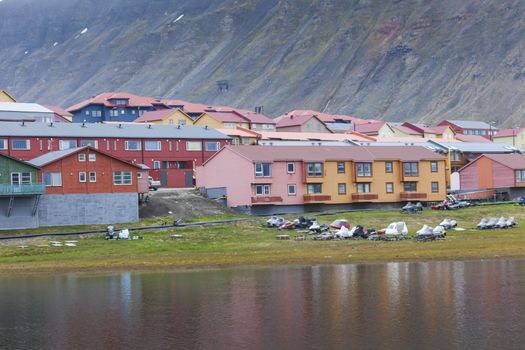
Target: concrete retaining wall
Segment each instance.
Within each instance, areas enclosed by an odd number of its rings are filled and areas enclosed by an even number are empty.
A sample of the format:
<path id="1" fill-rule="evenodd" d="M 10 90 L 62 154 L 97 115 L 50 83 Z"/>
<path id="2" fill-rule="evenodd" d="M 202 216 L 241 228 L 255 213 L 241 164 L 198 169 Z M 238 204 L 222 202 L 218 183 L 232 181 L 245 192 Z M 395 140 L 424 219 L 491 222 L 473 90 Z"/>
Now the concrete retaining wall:
<path id="1" fill-rule="evenodd" d="M 32 213 L 35 201 L 38 196 L 26 196 L 28 197 L 15 196 L 12 209 L 9 218 L 7 214 L 10 199 L 9 195 L 4 197 L 0 197 L 0 230 L 33 228 L 38 227 L 39 223 L 37 213 L 33 217 Z"/>
<path id="2" fill-rule="evenodd" d="M 138 197 L 136 193 L 99 193 L 97 194 L 79 194 L 57 195 L 43 195 L 40 201 L 38 213 L 38 217 L 40 226 L 52 226 L 119 223 L 134 222 L 139 221 L 138 212 Z"/>

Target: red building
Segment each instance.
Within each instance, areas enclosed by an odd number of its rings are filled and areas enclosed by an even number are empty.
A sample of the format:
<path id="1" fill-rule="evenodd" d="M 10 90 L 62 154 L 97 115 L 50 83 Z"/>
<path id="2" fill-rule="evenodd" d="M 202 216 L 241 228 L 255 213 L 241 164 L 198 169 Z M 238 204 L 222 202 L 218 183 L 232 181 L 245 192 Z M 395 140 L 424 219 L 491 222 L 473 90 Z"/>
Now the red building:
<path id="1" fill-rule="evenodd" d="M 196 126 L 188 126 L 135 124 L 67 123 L 13 123 L 5 122 L 0 124 L 0 152 L 22 160 L 29 160 L 50 152 L 80 147 L 89 146 L 115 157 L 134 164 L 143 164 L 150 168 L 150 175 L 156 180 L 160 180 L 164 187 L 193 187 L 193 172 L 195 167 L 200 165 L 224 146 L 229 143 L 229 137 L 211 128 Z"/>
<path id="2" fill-rule="evenodd" d="M 65 194 L 98 193 L 139 192 L 139 180 L 147 183 L 147 179 L 139 178 L 138 175 L 142 170 L 140 166 L 129 163 L 90 147 L 77 148 L 47 153 L 28 162 L 39 167 L 38 182 L 46 185 L 45 194 Z"/>

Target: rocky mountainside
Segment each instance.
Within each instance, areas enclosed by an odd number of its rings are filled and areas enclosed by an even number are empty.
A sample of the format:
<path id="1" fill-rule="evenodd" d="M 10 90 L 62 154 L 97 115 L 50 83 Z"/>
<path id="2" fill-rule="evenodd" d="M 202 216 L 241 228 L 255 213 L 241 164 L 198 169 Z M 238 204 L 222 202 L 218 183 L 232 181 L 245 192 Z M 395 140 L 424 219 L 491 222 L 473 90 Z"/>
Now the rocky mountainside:
<path id="1" fill-rule="evenodd" d="M 264 113 L 274 116 L 282 112 L 298 108 L 394 120 L 433 121 L 447 117 L 492 120 L 511 126 L 521 123 L 525 108 L 525 1 L 514 0 L 226 0 L 0 0 L 0 87 L 6 88 L 22 101 L 36 101 L 66 106 L 103 91 L 127 91 L 138 94 L 249 108 L 264 106 Z"/>

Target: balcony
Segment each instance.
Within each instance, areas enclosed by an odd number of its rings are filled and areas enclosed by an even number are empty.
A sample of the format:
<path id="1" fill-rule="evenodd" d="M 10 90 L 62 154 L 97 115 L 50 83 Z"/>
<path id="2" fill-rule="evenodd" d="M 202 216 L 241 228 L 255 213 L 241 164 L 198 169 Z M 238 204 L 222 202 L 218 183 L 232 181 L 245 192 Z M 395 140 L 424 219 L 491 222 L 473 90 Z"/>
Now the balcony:
<path id="1" fill-rule="evenodd" d="M 404 192 L 400 193 L 400 199 L 403 200 L 419 200 L 428 198 L 426 193 L 408 192 Z"/>
<path id="2" fill-rule="evenodd" d="M 0 196 L 26 195 L 39 195 L 44 194 L 45 190 L 45 184 L 33 184 L 15 185 L 5 184 L 0 186 Z"/>
<path id="3" fill-rule="evenodd" d="M 324 202 L 332 200 L 330 195 L 304 195 L 303 198 L 304 202 Z"/>
<path id="4" fill-rule="evenodd" d="M 366 193 L 356 193 L 352 194 L 352 201 L 361 202 L 366 202 L 376 200 L 378 200 L 379 197 L 378 194 Z"/>
<path id="5" fill-rule="evenodd" d="M 278 196 L 254 196 L 256 197 L 251 197 L 251 203 L 254 204 L 271 204 L 284 201 L 283 200 L 282 197 Z"/>

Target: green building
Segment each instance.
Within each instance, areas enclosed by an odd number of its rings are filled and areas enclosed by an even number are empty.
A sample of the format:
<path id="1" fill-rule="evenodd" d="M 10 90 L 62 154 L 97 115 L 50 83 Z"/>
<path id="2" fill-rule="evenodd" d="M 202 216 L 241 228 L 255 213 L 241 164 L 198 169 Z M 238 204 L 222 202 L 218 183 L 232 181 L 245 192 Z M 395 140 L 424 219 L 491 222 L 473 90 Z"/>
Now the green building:
<path id="1" fill-rule="evenodd" d="M 0 230 L 38 227 L 38 215 L 37 211 L 40 197 L 45 191 L 45 186 L 38 182 L 38 172 L 39 168 L 25 162 L 6 155 L 0 154 Z"/>

